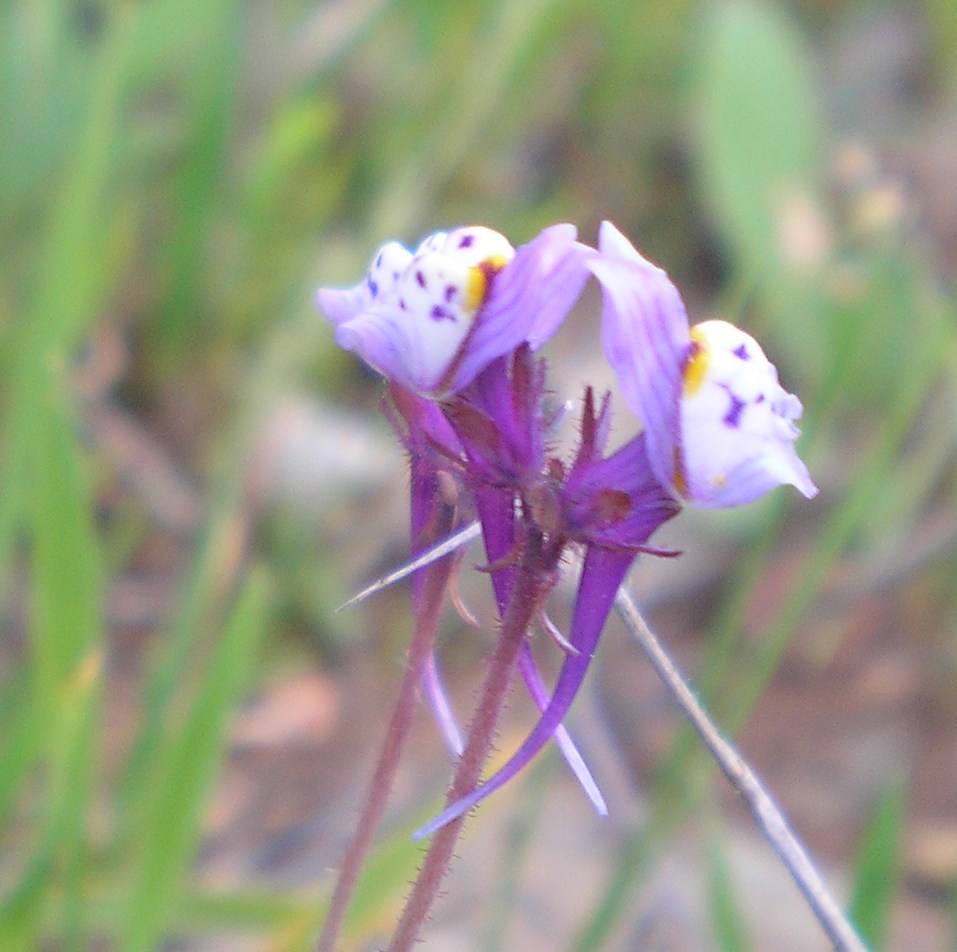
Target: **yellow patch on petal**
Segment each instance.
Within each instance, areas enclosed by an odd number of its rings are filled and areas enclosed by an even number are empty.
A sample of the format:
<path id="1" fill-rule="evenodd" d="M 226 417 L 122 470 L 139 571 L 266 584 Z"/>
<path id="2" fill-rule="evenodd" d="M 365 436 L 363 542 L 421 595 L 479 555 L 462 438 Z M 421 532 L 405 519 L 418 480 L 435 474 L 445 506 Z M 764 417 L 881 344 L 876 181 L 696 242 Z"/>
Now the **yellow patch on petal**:
<path id="1" fill-rule="evenodd" d="M 710 353 L 703 334 L 696 327 L 691 329 L 692 346 L 686 362 L 683 368 L 684 396 L 691 397 L 699 390 L 707 375 L 710 358 Z"/>
<path id="2" fill-rule="evenodd" d="M 481 266 L 470 268 L 469 272 L 464 305 L 467 311 L 471 312 L 476 310 L 483 302 L 487 291 L 488 283 L 487 275 Z"/>
<path id="3" fill-rule="evenodd" d="M 498 255 L 484 260 L 480 264 L 469 269 L 468 283 L 464 302 L 466 310 L 472 312 L 476 310 L 484 303 L 488 290 L 489 278 L 507 265 L 510 259 L 506 256 Z"/>

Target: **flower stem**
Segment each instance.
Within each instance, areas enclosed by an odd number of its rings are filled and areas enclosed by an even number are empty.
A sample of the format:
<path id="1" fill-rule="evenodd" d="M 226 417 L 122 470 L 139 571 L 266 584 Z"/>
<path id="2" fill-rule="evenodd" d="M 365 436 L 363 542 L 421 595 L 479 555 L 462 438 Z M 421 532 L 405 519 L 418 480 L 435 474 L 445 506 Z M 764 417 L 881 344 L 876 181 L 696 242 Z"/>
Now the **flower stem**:
<path id="1" fill-rule="evenodd" d="M 444 595 L 453 563 L 451 557 L 422 569 L 424 577 L 417 607 L 415 628 L 397 698 L 379 757 L 353 837 L 342 863 L 316 952 L 334 952 L 358 879 L 360 871 L 386 807 L 402 749 L 410 731 L 419 685 L 436 641 Z"/>
<path id="2" fill-rule="evenodd" d="M 542 536 L 537 530 L 530 530 L 521 564 L 517 573 L 495 650 L 490 660 L 479 703 L 469 729 L 467 741 L 446 796 L 446 805 L 451 805 L 476 787 L 489 754 L 507 693 L 510 677 L 533 616 L 540 601 L 542 587 L 548 584 L 544 566 Z M 415 944 L 440 888 L 466 817 L 461 816 L 435 832 L 387 952 L 409 952 Z"/>

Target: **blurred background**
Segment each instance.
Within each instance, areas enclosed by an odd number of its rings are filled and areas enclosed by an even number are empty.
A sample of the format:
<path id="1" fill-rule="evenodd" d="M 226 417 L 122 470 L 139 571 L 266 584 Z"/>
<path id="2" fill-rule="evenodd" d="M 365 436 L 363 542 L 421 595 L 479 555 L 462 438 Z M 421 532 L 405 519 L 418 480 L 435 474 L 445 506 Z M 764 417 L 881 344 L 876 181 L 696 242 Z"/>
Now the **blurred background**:
<path id="1" fill-rule="evenodd" d="M 642 560 L 633 579 L 651 620 L 722 726 L 767 781 L 874 949 L 957 949 L 957 509 L 954 498 L 957 445 L 957 6 L 950 0 L 674 0 L 477 0 L 439 4 L 424 0 L 9 0 L 0 7 L 0 837 L 0 948 L 7 950 L 309 950 L 392 703 L 410 627 L 405 586 L 337 615 L 336 605 L 407 554 L 404 456 L 378 411 L 382 385 L 335 344 L 311 300 L 316 285 L 356 283 L 378 244 L 460 224 L 487 223 L 520 244 L 554 221 L 572 220 L 589 243 L 610 217 L 680 286 L 694 321 L 721 315 L 756 334 L 806 407 L 801 448 L 822 491 L 812 504 L 785 490 L 739 513 L 683 515 L 654 541 L 685 550 L 681 560 Z M 552 755 L 485 805 L 474 820 L 427 935 L 427 948 L 450 950 L 802 950 L 827 948 L 802 900 L 667 699 L 636 645 L 613 623 L 570 723 L 610 800 L 611 818 L 600 820 Z M 421 856 L 407 834 L 440 803 L 451 760 L 423 712 L 350 922 L 347 949 L 379 948 Z M 441 658 L 459 715 L 466 720 L 495 626 L 484 578 L 465 571 L 461 589 L 483 626 L 470 629 L 449 611 Z M 562 398 L 608 383 L 597 341 L 597 295 L 589 294 L 548 351 Z M 518 690 L 499 744 L 504 756 L 534 716 Z M 547 671 L 559 662 L 548 639 L 537 645 Z"/>

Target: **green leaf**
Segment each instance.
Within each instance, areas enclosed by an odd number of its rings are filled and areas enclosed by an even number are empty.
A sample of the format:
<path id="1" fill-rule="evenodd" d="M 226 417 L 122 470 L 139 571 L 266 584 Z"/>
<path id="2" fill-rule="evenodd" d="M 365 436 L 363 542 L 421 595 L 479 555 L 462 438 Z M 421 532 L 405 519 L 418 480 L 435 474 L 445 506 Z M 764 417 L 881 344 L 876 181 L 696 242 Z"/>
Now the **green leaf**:
<path id="1" fill-rule="evenodd" d="M 798 30 L 774 5 L 753 0 L 732 0 L 715 6 L 710 22 L 706 22 L 700 81 L 701 130 L 698 145 L 698 169 L 704 197 L 740 268 L 751 278 L 759 278 L 776 269 L 780 261 L 783 217 L 791 204 L 814 192 L 819 176 L 819 157 L 822 138 L 809 54 Z"/>

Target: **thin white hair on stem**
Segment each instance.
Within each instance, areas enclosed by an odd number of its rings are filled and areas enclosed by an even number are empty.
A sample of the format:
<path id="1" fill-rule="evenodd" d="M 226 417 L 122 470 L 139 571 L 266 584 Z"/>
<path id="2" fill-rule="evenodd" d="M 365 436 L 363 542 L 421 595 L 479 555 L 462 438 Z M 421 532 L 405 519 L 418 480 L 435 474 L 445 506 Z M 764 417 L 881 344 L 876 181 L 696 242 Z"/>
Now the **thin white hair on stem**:
<path id="1" fill-rule="evenodd" d="M 721 735 L 692 692 L 688 684 L 642 616 L 630 593 L 622 586 L 616 595 L 616 609 L 629 632 L 645 653 L 679 707 L 701 738 L 732 785 L 745 802 L 767 841 L 777 854 L 806 899 L 810 908 L 838 952 L 867 952 L 866 948 L 824 881 L 813 862 L 791 829 L 787 819 L 746 762 Z"/>
<path id="2" fill-rule="evenodd" d="M 339 612 L 356 604 L 411 575 L 416 571 L 437 561 L 467 544 L 480 535 L 481 527 L 477 520 L 465 526 L 453 534 L 369 585 L 336 609 Z"/>

